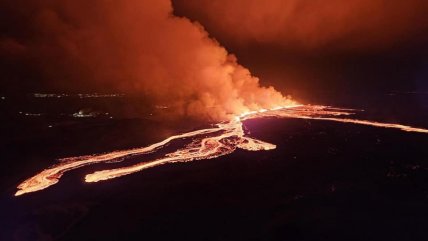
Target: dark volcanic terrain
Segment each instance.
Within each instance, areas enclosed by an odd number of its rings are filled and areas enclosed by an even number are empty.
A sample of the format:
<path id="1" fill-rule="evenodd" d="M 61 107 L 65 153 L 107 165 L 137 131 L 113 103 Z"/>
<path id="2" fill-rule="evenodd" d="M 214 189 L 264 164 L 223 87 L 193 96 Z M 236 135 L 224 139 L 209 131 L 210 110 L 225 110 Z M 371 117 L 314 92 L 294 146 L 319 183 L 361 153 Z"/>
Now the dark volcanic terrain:
<path id="1" fill-rule="evenodd" d="M 8 107 L 7 100 L 2 102 L 2 128 L 1 153 L 0 240 L 306 240 L 426 240 L 428 221 L 428 135 L 402 132 L 397 130 L 321 121 L 267 118 L 246 121 L 245 126 L 249 136 L 278 145 L 276 150 L 262 152 L 251 152 L 239 150 L 230 155 L 215 159 L 164 165 L 135 174 L 100 183 L 84 183 L 84 175 L 116 163 L 88 166 L 65 174 L 58 184 L 42 191 L 15 197 L 16 187 L 20 182 L 54 163 L 56 158 L 97 153 L 147 145 L 175 133 L 199 128 L 201 124 L 167 124 L 152 116 L 148 107 L 146 117 L 125 116 L 107 109 L 118 99 L 102 100 L 97 104 L 90 101 L 74 100 L 65 103 L 55 99 L 56 104 L 41 104 L 31 98 L 23 106 L 24 110 Z M 356 101 L 344 100 L 339 103 L 329 103 L 320 97 L 317 101 L 328 104 L 365 109 L 359 116 L 369 119 L 428 127 L 427 94 L 395 93 L 372 97 L 364 96 Z M 69 116 L 83 108 L 90 108 L 109 115 L 90 118 L 77 118 Z M 17 113 L 34 111 L 44 105 L 44 113 L 51 111 L 49 115 L 23 117 Z M 65 117 L 57 114 L 56 108 L 66 111 Z M 121 99 L 123 105 L 128 100 Z"/>

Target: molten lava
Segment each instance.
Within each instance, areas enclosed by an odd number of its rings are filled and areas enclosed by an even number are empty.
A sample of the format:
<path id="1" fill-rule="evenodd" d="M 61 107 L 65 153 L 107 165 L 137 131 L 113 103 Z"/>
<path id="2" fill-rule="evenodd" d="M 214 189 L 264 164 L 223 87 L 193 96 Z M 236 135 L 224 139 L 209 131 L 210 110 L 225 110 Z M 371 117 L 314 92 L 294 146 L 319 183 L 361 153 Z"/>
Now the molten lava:
<path id="1" fill-rule="evenodd" d="M 142 162 L 137 164 L 118 168 L 99 171 L 86 175 L 85 182 L 96 182 L 110 179 L 134 173 L 149 168 L 169 163 L 189 161 L 214 158 L 232 153 L 238 148 L 251 151 L 270 150 L 275 149 L 276 145 L 247 137 L 243 129 L 243 121 L 249 119 L 268 117 L 295 118 L 303 119 L 322 120 L 356 124 L 387 128 L 393 128 L 411 132 L 428 133 L 428 129 L 417 128 L 399 124 L 383 123 L 365 120 L 360 120 L 348 118 L 356 111 L 351 109 L 335 108 L 324 106 L 300 105 L 292 105 L 294 106 L 279 107 L 244 113 L 235 117 L 230 122 L 217 124 L 214 128 L 203 129 L 172 136 L 162 141 L 146 147 L 112 152 L 104 154 L 61 159 L 59 163 L 45 170 L 26 180 L 19 185 L 15 197 L 27 193 L 42 190 L 57 183 L 65 172 L 81 167 L 97 163 L 116 161 L 122 161 L 133 156 L 146 154 L 154 151 L 158 151 L 172 141 L 182 139 L 189 138 L 194 139 L 192 143 L 174 152 L 165 154 L 163 157 L 155 160 Z"/>

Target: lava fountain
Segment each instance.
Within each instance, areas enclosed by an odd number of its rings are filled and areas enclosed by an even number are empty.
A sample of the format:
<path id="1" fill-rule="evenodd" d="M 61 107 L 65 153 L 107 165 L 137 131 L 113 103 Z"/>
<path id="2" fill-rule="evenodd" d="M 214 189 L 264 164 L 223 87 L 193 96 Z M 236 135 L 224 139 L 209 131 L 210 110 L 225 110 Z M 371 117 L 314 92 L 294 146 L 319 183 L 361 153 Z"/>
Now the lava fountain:
<path id="1" fill-rule="evenodd" d="M 192 143 L 173 152 L 164 154 L 161 158 L 132 165 L 117 168 L 98 171 L 86 175 L 85 182 L 97 182 L 111 179 L 131 174 L 149 168 L 169 163 L 182 162 L 186 162 L 204 159 L 210 159 L 229 154 L 239 148 L 251 151 L 271 150 L 276 148 L 276 145 L 251 138 L 247 136 L 243 129 L 243 120 L 267 117 L 308 119 L 340 122 L 386 128 L 393 128 L 409 132 L 428 133 L 428 129 L 418 128 L 405 125 L 354 119 L 350 118 L 355 112 L 355 110 L 325 106 L 307 105 L 290 105 L 267 109 L 261 109 L 257 111 L 247 112 L 233 118 L 230 121 L 218 124 L 212 128 L 203 129 L 172 136 L 160 142 L 144 147 L 101 154 L 60 159 L 58 164 L 44 170 L 23 182 L 18 186 L 18 190 L 15 195 L 16 196 L 45 189 L 59 182 L 59 180 L 65 172 L 85 166 L 98 163 L 104 163 L 114 161 L 123 161 L 133 156 L 142 155 L 158 151 L 160 152 L 164 146 L 173 141 L 188 138 L 192 138 Z"/>

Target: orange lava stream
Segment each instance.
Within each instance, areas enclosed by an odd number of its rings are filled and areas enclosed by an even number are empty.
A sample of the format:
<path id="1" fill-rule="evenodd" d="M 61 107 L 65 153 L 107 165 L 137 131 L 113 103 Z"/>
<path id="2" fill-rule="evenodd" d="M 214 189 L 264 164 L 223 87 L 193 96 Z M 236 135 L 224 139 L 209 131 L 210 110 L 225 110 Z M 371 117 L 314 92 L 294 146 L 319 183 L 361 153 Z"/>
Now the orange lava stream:
<path id="1" fill-rule="evenodd" d="M 276 113 L 278 117 L 285 117 L 303 119 L 322 120 L 338 122 L 355 124 L 386 128 L 392 128 L 397 129 L 408 132 L 428 133 L 428 129 L 418 128 L 406 125 L 389 123 L 383 123 L 374 121 L 353 119 L 349 118 L 325 117 L 320 115 L 335 116 L 348 116 L 353 114 L 351 109 L 347 109 L 333 108 L 325 106 L 303 106 L 292 110 L 283 109 L 285 110 L 280 113 Z"/>
<path id="2" fill-rule="evenodd" d="M 175 152 L 167 154 L 165 157 L 154 161 L 145 162 L 130 166 L 94 172 L 94 173 L 86 175 L 85 180 L 87 182 L 96 182 L 110 179 L 130 174 L 152 167 L 168 163 L 194 161 L 192 160 L 209 159 L 214 158 L 232 153 L 236 148 L 240 148 L 252 151 L 267 150 L 276 149 L 275 145 L 250 138 L 244 137 L 244 133 L 242 129 L 242 122 L 238 121 L 232 121 L 228 123 L 220 125 L 224 132 L 218 136 L 211 137 L 207 137 Z"/>
<path id="3" fill-rule="evenodd" d="M 42 171 L 38 174 L 26 180 L 18 186 L 18 190 L 14 196 L 18 196 L 26 193 L 38 191 L 44 189 L 57 183 L 64 173 L 77 168 L 96 163 L 107 162 L 122 158 L 149 153 L 169 143 L 174 140 L 199 135 L 212 133 L 222 130 L 219 128 L 212 128 L 210 129 L 205 129 L 172 136 L 162 141 L 146 147 L 120 151 L 116 151 L 109 153 L 97 155 L 75 157 L 60 159 L 60 163 Z"/>
<path id="4" fill-rule="evenodd" d="M 168 163 L 194 161 L 192 160 L 209 159 L 214 158 L 232 153 L 238 148 L 245 149 L 250 151 L 269 150 L 276 149 L 275 145 L 258 140 L 246 137 L 242 127 L 242 121 L 255 118 L 268 117 L 294 118 L 305 119 L 322 120 L 356 124 L 388 128 L 394 128 L 410 132 L 428 133 L 428 129 L 417 128 L 399 124 L 383 123 L 365 120 L 360 120 L 340 117 L 353 115 L 355 110 L 349 109 L 334 108 L 326 106 L 296 105 L 294 106 L 280 107 L 244 113 L 229 122 L 217 124 L 218 127 L 199 130 L 172 136 L 162 141 L 146 147 L 120 151 L 97 155 L 67 158 L 61 159 L 59 163 L 45 170 L 26 180 L 19 185 L 15 196 L 37 191 L 42 190 L 57 183 L 65 172 L 84 166 L 97 163 L 114 161 L 120 159 L 125 159 L 132 156 L 146 154 L 157 150 L 174 140 L 189 138 L 195 139 L 190 145 L 171 153 L 164 155 L 164 157 L 155 160 L 143 162 L 129 166 L 99 171 L 86 175 L 85 182 L 97 182 L 131 174 L 149 168 Z"/>

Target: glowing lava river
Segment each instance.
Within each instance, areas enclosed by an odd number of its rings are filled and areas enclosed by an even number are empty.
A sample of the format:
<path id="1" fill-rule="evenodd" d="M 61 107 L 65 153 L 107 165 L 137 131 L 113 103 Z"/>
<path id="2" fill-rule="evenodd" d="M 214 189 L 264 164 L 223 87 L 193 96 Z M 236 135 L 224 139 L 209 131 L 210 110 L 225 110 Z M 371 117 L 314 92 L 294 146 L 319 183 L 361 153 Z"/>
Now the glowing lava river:
<path id="1" fill-rule="evenodd" d="M 140 148 L 118 151 L 96 155 L 74 157 L 62 159 L 55 165 L 44 170 L 23 182 L 18 186 L 18 190 L 15 195 L 16 196 L 45 189 L 59 182 L 59 180 L 65 172 L 88 165 L 99 163 L 105 163 L 115 161 L 123 161 L 131 157 L 151 153 L 159 150 L 163 147 L 175 140 L 179 140 L 189 138 L 193 139 L 191 144 L 175 151 L 164 155 L 158 159 L 118 168 L 98 171 L 86 175 L 85 182 L 96 182 L 111 179 L 141 171 L 145 169 L 169 163 L 189 161 L 214 158 L 232 153 L 238 148 L 252 151 L 269 150 L 276 149 L 275 145 L 251 138 L 247 136 L 243 129 L 243 121 L 249 119 L 268 117 L 274 117 L 307 119 L 331 121 L 373 126 L 387 128 L 393 128 L 409 132 L 428 133 L 428 129 L 417 128 L 405 125 L 376 122 L 365 120 L 353 119 L 349 117 L 354 114 L 354 110 L 350 109 L 344 109 L 325 106 L 301 105 L 293 105 L 295 106 L 280 107 L 245 113 L 232 119 L 231 121 L 225 123 L 221 123 L 212 128 L 203 129 L 172 136 L 162 141 L 149 146 Z"/>

